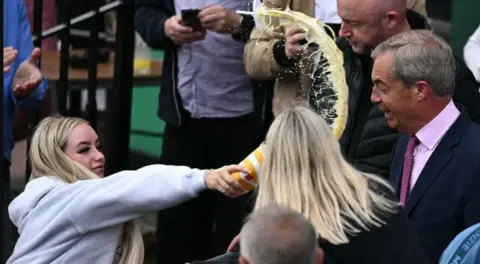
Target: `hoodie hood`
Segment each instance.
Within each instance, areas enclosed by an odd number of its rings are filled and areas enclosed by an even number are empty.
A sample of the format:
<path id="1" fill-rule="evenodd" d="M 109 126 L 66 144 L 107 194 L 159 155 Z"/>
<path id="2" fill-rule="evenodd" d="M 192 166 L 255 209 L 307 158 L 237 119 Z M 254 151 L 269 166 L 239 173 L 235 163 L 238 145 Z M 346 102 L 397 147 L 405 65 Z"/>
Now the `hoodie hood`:
<path id="1" fill-rule="evenodd" d="M 25 191 L 15 198 L 10 204 L 8 209 L 10 218 L 14 225 L 15 225 L 19 228 L 19 232 L 21 232 L 21 227 L 24 222 L 28 217 L 33 210 L 42 203 L 42 198 L 46 197 L 50 193 L 54 191 L 55 187 L 61 184 L 66 184 L 59 179 L 53 176 L 43 176 L 45 177 L 38 178 L 31 181 L 26 185 Z"/>

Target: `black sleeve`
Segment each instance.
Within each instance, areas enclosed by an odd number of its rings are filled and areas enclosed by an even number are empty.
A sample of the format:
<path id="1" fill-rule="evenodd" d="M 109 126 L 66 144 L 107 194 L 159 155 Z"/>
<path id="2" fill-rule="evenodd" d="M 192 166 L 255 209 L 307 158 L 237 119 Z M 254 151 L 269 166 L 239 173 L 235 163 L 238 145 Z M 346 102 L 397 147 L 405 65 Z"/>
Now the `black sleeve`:
<path id="1" fill-rule="evenodd" d="M 480 125 L 480 98 L 479 87 L 472 73 L 461 60 L 457 59 L 456 62 L 456 81 L 454 94 L 452 99 L 457 103 L 463 105 L 466 109 L 472 121 Z"/>
<path id="2" fill-rule="evenodd" d="M 136 0 L 135 7 L 135 29 L 149 46 L 154 49 L 158 49 L 169 50 L 175 47 L 175 45 L 165 34 L 164 27 L 166 20 L 175 14 L 169 14 L 166 8 L 166 0 Z"/>
<path id="3" fill-rule="evenodd" d="M 253 30 L 255 26 L 255 22 L 253 16 L 248 15 L 244 15 L 243 18 L 240 28 L 240 31 L 232 34 L 232 36 L 235 40 L 240 41 L 246 43 L 250 38 L 251 33 Z"/>
<path id="4" fill-rule="evenodd" d="M 282 38 L 282 39 L 278 41 L 274 44 L 273 51 L 273 55 L 276 62 L 280 65 L 286 68 L 290 68 L 295 66 L 297 60 L 292 59 L 288 58 L 286 54 L 285 53 L 285 39 Z"/>

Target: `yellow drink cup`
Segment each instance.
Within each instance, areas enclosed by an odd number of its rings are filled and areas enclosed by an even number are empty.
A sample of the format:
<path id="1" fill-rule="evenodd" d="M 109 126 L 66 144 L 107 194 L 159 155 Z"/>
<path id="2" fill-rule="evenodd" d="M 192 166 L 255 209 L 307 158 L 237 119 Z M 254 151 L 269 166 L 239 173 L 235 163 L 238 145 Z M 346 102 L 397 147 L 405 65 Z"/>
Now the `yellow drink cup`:
<path id="1" fill-rule="evenodd" d="M 237 180 L 242 187 L 248 192 L 254 190 L 258 184 L 257 181 L 260 174 L 260 169 L 264 158 L 263 149 L 262 151 L 263 144 L 262 144 L 239 164 L 244 167 L 252 173 L 249 174 L 241 172 L 232 173 L 232 177 Z"/>

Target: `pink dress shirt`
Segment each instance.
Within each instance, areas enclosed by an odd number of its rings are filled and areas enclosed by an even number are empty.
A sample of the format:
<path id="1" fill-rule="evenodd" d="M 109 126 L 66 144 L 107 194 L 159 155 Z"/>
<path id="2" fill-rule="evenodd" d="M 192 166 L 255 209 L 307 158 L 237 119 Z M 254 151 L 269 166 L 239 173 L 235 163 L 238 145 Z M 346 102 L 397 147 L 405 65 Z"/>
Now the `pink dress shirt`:
<path id="1" fill-rule="evenodd" d="M 432 120 L 426 125 L 418 131 L 415 135 L 420 141 L 414 152 L 414 161 L 410 183 L 410 190 L 412 190 L 424 167 L 429 158 L 443 137 L 456 120 L 460 114 L 460 112 L 451 99 L 447 106 Z"/>

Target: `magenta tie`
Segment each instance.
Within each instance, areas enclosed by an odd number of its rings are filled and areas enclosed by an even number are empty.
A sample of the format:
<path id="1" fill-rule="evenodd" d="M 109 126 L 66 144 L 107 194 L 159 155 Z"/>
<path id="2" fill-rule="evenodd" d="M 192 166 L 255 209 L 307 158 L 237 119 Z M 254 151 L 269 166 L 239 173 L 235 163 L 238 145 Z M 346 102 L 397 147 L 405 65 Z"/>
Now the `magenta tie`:
<path id="1" fill-rule="evenodd" d="M 410 189 L 410 182 L 414 161 L 414 151 L 416 146 L 418 145 L 419 141 L 416 136 L 411 136 L 408 142 L 404 160 L 402 177 L 400 193 L 400 203 L 405 207 Z"/>

